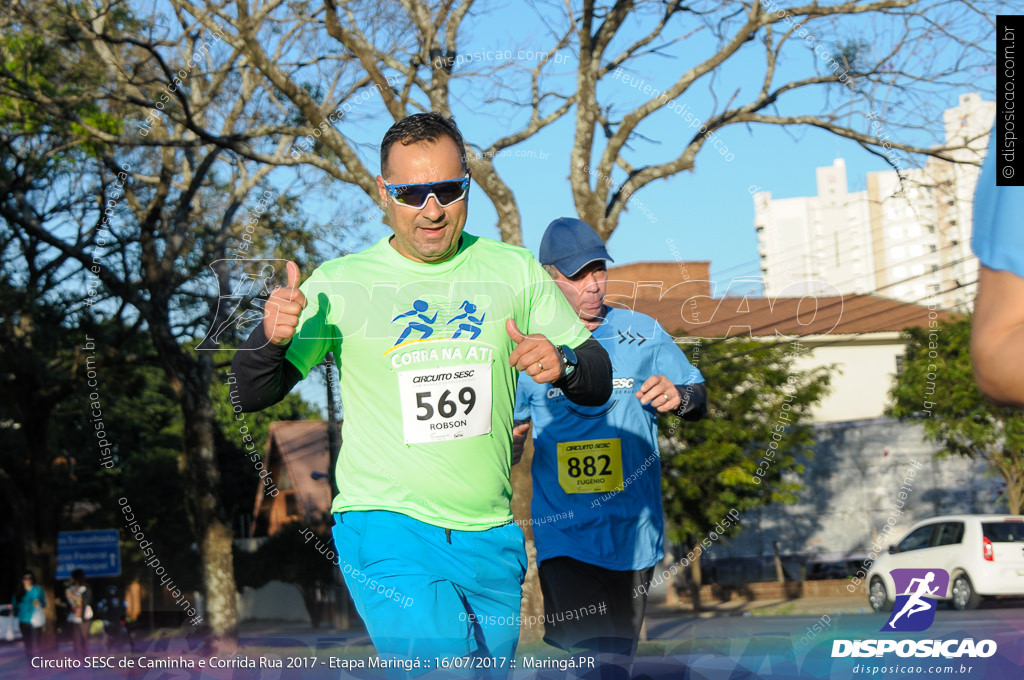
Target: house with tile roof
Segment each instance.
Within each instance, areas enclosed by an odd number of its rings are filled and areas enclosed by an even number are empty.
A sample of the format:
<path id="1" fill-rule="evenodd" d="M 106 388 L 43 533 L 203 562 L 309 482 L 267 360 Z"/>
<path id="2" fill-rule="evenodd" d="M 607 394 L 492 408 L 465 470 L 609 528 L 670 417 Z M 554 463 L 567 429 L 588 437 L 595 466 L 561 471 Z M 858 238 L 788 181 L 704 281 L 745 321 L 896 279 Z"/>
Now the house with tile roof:
<path id="1" fill-rule="evenodd" d="M 917 460 L 922 466 L 913 492 L 893 534 L 897 538 L 916 521 L 939 514 L 995 511 L 1001 483 L 988 476 L 985 463 L 961 458 L 932 459 L 938 447 L 925 439 L 923 428 L 917 423 L 901 423 L 885 416 L 893 381 L 901 366 L 906 343 L 900 332 L 907 327 L 927 327 L 930 321 L 950 319 L 949 311 L 868 294 L 764 298 L 732 291 L 750 290 L 747 281 L 719 286 L 709 280 L 707 262 L 635 263 L 609 269 L 608 304 L 652 315 L 686 350 L 686 345 L 739 337 L 789 344 L 800 350 L 795 365 L 802 369 L 834 365 L 831 393 L 813 410 L 817 442 L 814 458 L 804 461 L 803 490 L 796 505 L 769 505 L 744 520 L 750 529 L 708 555 L 719 563 L 718 577 L 743 581 L 774 577 L 773 541 L 791 558 L 791 578 L 803 573 L 798 564 L 863 559 L 885 524 L 908 465 Z"/>
<path id="2" fill-rule="evenodd" d="M 269 470 L 269 477 L 280 492 L 272 495 L 267 493 L 267 484 L 261 483 L 256 491 L 251 534 L 254 538 L 272 535 L 290 522 L 301 521 L 312 527 L 334 523 L 329 518 L 332 499 L 328 477 L 329 455 L 328 422 L 309 420 L 305 421 L 279 421 L 270 424 L 266 453 L 263 459 L 265 468 Z"/>

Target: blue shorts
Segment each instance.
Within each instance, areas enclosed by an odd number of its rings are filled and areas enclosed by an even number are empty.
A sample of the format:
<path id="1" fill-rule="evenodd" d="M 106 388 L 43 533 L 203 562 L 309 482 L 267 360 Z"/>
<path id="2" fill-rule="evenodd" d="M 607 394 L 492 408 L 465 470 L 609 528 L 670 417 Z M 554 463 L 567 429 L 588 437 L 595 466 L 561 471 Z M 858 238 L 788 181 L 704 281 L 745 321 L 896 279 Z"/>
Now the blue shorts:
<path id="1" fill-rule="evenodd" d="M 513 523 L 483 531 L 448 530 L 390 511 L 351 511 L 335 515 L 333 534 L 345 582 L 381 659 L 405 661 L 407 666 L 419 659 L 422 668 L 388 673 L 391 678 L 417 676 L 436 667 L 435 658 L 488 657 L 504 663 L 488 672 L 481 666 L 460 674 L 466 677 L 506 677 L 518 642 L 522 585 L 527 565 L 522 529 Z M 446 669 L 443 676 L 460 675 Z"/>

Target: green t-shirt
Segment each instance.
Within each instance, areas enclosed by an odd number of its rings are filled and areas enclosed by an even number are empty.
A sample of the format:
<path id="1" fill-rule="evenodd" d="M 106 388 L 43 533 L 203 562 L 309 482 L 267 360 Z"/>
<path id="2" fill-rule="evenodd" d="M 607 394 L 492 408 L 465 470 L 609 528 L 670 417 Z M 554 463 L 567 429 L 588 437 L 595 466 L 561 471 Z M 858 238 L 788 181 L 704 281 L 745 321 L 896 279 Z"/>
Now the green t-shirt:
<path id="1" fill-rule="evenodd" d="M 506 320 L 511 316 L 522 333 L 542 333 L 554 344 L 577 347 L 590 336 L 557 286 L 526 249 L 463 233 L 459 251 L 445 263 L 417 263 L 396 252 L 385 237 L 367 250 L 322 264 L 300 287 L 308 302 L 286 356 L 304 376 L 330 351 L 335 352 L 340 375 L 340 393 L 345 412 L 343 441 L 335 472 L 339 491 L 331 511 L 380 510 L 396 511 L 441 528 L 483 530 L 510 522 L 512 422 L 518 371 L 507 362 L 515 346 L 506 331 Z"/>

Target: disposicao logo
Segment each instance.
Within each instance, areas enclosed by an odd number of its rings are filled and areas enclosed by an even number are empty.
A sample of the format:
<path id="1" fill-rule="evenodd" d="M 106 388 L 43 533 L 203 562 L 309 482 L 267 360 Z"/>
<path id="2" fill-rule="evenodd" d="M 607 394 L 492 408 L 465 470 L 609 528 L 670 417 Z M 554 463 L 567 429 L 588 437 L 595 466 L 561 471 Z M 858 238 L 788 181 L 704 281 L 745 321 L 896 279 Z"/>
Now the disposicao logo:
<path id="1" fill-rule="evenodd" d="M 888 631 L 917 632 L 927 630 L 933 623 L 937 604 L 935 598 L 946 594 L 949 583 L 949 575 L 944 569 L 913 569 L 906 568 L 890 570 L 890 574 L 895 584 L 896 597 L 893 609 L 893 614 L 881 630 Z"/>
<path id="2" fill-rule="evenodd" d="M 934 621 L 937 604 L 936 598 L 945 596 L 949 583 L 949 575 L 944 569 L 895 569 L 890 571 L 897 593 L 892 614 L 880 631 L 917 632 L 927 630 Z M 994 640 L 982 640 L 977 642 L 969 638 L 962 640 L 955 639 L 941 640 L 928 639 L 918 640 L 834 640 L 831 657 L 879 657 L 894 652 L 900 657 L 938 657 L 951 658 L 964 657 L 985 658 L 993 656 L 998 649 Z"/>

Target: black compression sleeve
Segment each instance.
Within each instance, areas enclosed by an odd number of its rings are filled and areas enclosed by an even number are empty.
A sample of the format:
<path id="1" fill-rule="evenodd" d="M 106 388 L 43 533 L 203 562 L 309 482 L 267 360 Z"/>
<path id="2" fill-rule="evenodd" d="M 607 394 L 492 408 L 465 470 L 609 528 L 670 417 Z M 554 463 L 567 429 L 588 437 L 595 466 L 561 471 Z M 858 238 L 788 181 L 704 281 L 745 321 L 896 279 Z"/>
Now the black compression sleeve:
<path id="1" fill-rule="evenodd" d="M 578 360 L 576 370 L 551 384 L 560 388 L 568 399 L 579 405 L 598 406 L 608 401 L 612 392 L 612 373 L 610 359 L 606 351 L 592 336 L 573 350 Z"/>
<path id="2" fill-rule="evenodd" d="M 703 418 L 707 413 L 707 392 L 705 383 L 696 383 L 688 385 L 675 385 L 678 391 L 682 402 L 676 411 L 676 415 L 680 417 L 685 421 L 697 421 Z"/>
<path id="3" fill-rule="evenodd" d="M 236 352 L 232 362 L 232 370 L 236 377 L 240 404 L 244 412 L 254 412 L 272 405 L 282 400 L 302 377 L 301 372 L 285 358 L 288 345 L 276 345 L 267 341 L 261 322 Z"/>

